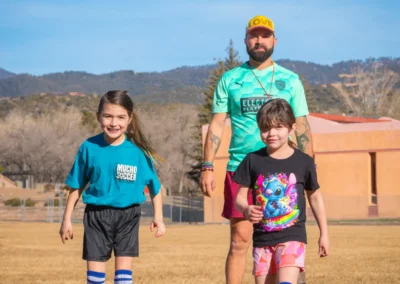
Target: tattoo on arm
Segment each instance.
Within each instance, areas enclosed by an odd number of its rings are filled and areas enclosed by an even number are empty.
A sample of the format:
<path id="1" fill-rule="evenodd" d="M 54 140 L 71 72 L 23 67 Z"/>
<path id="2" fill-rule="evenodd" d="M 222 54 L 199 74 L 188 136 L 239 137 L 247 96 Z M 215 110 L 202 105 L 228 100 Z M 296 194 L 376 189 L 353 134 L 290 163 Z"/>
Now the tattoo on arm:
<path id="1" fill-rule="evenodd" d="M 210 137 L 211 145 L 214 150 L 214 152 L 215 154 L 218 150 L 221 142 L 221 138 L 217 136 L 213 133 L 211 132 L 213 131 L 209 131 L 210 136 L 208 137 Z"/>
<path id="2" fill-rule="evenodd" d="M 305 117 L 302 122 L 297 127 L 295 135 L 296 134 L 297 143 L 300 150 L 304 152 L 308 149 L 310 143 L 311 133 L 310 127 L 307 119 Z"/>
<path id="3" fill-rule="evenodd" d="M 309 138 L 307 134 L 308 133 L 304 133 L 299 136 L 297 136 L 298 146 L 300 150 L 304 152 L 308 147 L 309 142 Z"/>

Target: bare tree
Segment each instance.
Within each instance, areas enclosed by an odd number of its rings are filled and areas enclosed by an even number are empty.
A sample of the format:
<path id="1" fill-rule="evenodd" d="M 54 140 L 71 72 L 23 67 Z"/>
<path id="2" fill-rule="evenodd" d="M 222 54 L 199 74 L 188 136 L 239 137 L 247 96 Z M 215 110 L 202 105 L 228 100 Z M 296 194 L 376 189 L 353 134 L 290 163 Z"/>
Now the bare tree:
<path id="1" fill-rule="evenodd" d="M 13 110 L 0 124 L 0 160 L 5 172 L 17 173 L 23 178 L 28 175 L 33 176 L 36 182 L 64 182 L 67 175 L 73 163 L 79 145 L 90 136 L 95 134 L 91 123 L 84 123 L 88 117 L 84 115 L 78 109 L 72 108 L 63 112 L 27 113 L 21 109 Z M 156 165 L 160 180 L 165 188 L 169 189 L 169 192 L 179 194 L 196 191 L 199 187 L 187 178 L 187 173 L 195 162 L 191 155 L 195 139 L 193 139 L 193 126 L 196 122 L 198 113 L 198 106 L 183 104 L 155 105 L 144 104 L 139 107 L 139 117 L 144 127 L 143 128 L 149 139 L 154 145 L 159 154 L 166 159 L 165 163 Z"/>
<path id="2" fill-rule="evenodd" d="M 166 162 L 157 166 L 158 173 L 163 186 L 172 193 L 182 194 L 186 188 L 194 190 L 197 185 L 187 178 L 187 173 L 195 161 L 191 156 L 191 152 L 194 144 L 193 133 L 194 129 L 192 126 L 196 123 L 198 112 L 198 108 L 191 105 L 176 104 L 172 105 L 160 106 L 156 110 L 148 111 L 141 110 L 139 115 L 144 127 L 146 134 L 160 155 L 165 158 Z"/>
<path id="3" fill-rule="evenodd" d="M 352 113 L 361 116 L 392 116 L 397 106 L 400 102 L 400 97 L 395 90 L 395 86 L 400 79 L 400 75 L 379 65 L 379 63 L 374 63 L 372 68 L 367 70 L 359 68 L 355 70 L 350 74 L 343 74 L 340 76 L 344 79 L 344 83 L 338 83 L 332 84 L 337 90 L 336 95 L 346 106 Z"/>
<path id="4" fill-rule="evenodd" d="M 17 110 L 10 113 L 0 125 L 0 159 L 5 169 L 5 172 L 20 173 L 21 177 L 26 178 L 27 175 L 32 175 L 37 182 L 63 182 L 71 167 L 77 150 L 80 144 L 91 134 L 81 125 L 81 114 L 79 110 L 75 109 L 71 109 L 63 112 L 51 112 L 39 115 L 26 114 L 21 110 Z"/>

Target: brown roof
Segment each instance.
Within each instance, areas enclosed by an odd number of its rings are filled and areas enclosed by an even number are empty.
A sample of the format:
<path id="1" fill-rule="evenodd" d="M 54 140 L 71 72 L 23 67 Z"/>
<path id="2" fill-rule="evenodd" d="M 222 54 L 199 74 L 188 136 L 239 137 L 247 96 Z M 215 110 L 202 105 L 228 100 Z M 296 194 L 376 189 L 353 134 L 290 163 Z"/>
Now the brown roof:
<path id="1" fill-rule="evenodd" d="M 378 119 L 372 118 L 355 117 L 347 116 L 334 115 L 318 113 L 311 113 L 308 117 L 312 133 L 323 133 L 346 132 L 354 132 L 375 131 L 396 130 L 400 130 L 400 121 L 390 118 L 386 117 L 382 117 Z M 202 132 L 205 133 L 208 131 L 208 124 L 202 126 Z M 230 126 L 230 119 L 228 118 L 225 122 L 225 126 Z"/>
<path id="2" fill-rule="evenodd" d="M 310 117 L 311 116 L 317 117 L 325 119 L 342 123 L 358 123 L 377 122 L 387 122 L 392 120 L 389 118 L 382 119 L 378 118 L 355 117 L 353 116 L 333 115 L 333 114 L 313 113 L 310 113 Z"/>
<path id="3" fill-rule="evenodd" d="M 358 117 L 347 117 L 350 119 L 343 119 L 345 122 L 340 123 L 335 115 L 334 120 L 322 118 L 318 115 L 311 114 L 308 118 L 311 127 L 312 133 L 322 133 L 345 132 L 354 132 L 375 131 L 379 131 L 396 130 L 400 131 L 400 121 L 393 119 L 384 117 L 377 119 L 372 119 L 370 118 L 366 119 Z"/>

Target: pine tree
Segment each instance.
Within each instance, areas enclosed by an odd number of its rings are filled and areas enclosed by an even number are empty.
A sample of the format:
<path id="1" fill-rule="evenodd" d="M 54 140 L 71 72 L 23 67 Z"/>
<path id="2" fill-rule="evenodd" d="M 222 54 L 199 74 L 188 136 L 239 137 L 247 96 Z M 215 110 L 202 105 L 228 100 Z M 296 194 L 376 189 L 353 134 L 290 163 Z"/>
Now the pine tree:
<path id="1" fill-rule="evenodd" d="M 202 125 L 210 123 L 212 115 L 212 110 L 213 98 L 215 90 L 216 87 L 220 79 L 224 73 L 225 71 L 225 64 L 223 61 L 219 61 L 218 64 L 217 68 L 210 72 L 209 76 L 207 80 L 207 85 L 203 94 L 204 96 L 204 104 L 200 107 L 200 111 L 198 116 L 199 120 L 199 124 Z"/>
<path id="2" fill-rule="evenodd" d="M 315 91 L 314 93 L 313 89 L 305 78 L 306 77 L 302 76 L 300 77 L 303 84 L 304 89 L 309 112 L 318 112 L 319 110 L 319 105 L 317 101 L 315 95 Z"/>
<path id="3" fill-rule="evenodd" d="M 228 56 L 229 57 L 225 58 L 224 65 L 225 71 L 231 70 L 232 69 L 242 64 L 241 60 L 240 62 L 238 51 L 234 49 L 234 47 L 232 39 L 231 38 L 228 46 L 226 49 Z"/>
<path id="4" fill-rule="evenodd" d="M 187 174 L 190 179 L 198 183 L 200 178 L 201 171 L 202 155 L 202 125 L 210 123 L 212 115 L 212 108 L 214 93 L 217 85 L 220 79 L 225 72 L 240 65 L 241 64 L 238 53 L 234 48 L 232 39 L 230 41 L 228 46 L 226 50 L 228 54 L 224 61 L 220 60 L 217 66 L 209 75 L 204 93 L 204 104 L 200 107 L 200 111 L 198 117 L 198 123 L 194 126 L 196 130 L 193 138 L 198 142 L 193 151 L 191 156 L 196 162 L 191 169 Z"/>

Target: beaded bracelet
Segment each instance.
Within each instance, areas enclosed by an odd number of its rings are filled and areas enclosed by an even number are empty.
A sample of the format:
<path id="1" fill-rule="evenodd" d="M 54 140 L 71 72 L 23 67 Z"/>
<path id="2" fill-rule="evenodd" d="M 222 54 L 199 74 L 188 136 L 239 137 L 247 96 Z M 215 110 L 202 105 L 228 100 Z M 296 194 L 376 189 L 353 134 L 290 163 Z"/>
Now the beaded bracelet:
<path id="1" fill-rule="evenodd" d="M 201 167 L 201 171 L 212 171 L 214 170 L 213 163 L 211 162 L 203 162 Z"/>
<path id="2" fill-rule="evenodd" d="M 205 169 L 212 169 L 215 167 L 211 166 L 203 166 L 200 168 Z"/>

